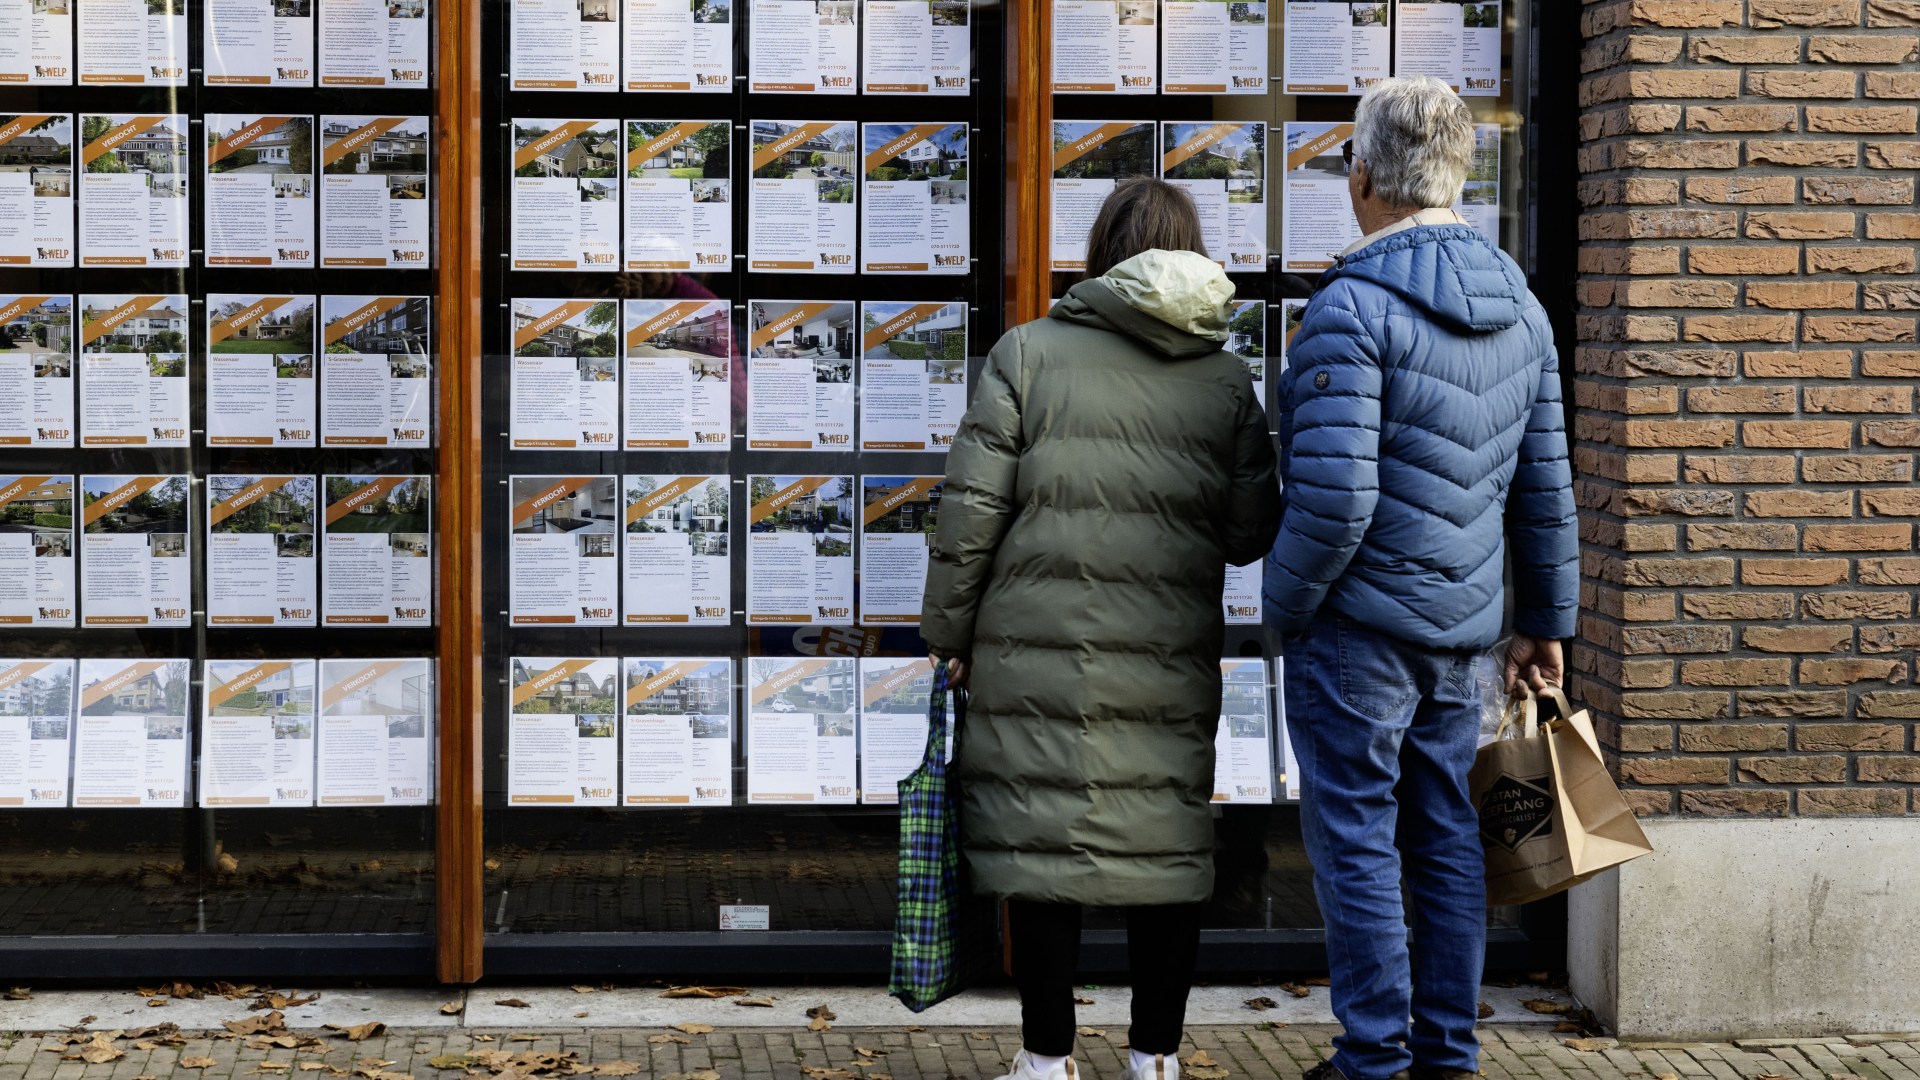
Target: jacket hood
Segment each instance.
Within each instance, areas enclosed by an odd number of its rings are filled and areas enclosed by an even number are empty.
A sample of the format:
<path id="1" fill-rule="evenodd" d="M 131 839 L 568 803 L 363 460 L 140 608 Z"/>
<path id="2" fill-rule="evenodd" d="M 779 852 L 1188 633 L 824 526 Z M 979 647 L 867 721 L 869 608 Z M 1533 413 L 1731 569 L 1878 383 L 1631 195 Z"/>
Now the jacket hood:
<path id="1" fill-rule="evenodd" d="M 1389 235 L 1338 261 L 1321 279 L 1322 287 L 1343 276 L 1365 280 L 1397 295 L 1455 332 L 1493 332 L 1507 329 L 1519 321 L 1527 285 L 1517 265 L 1473 227 L 1449 224 L 1417 227 Z"/>
<path id="2" fill-rule="evenodd" d="M 1171 359 L 1187 359 L 1216 353 L 1227 339 L 1235 288 L 1222 269 L 1207 257 L 1188 251 L 1148 250 L 1117 265 L 1101 277 L 1079 282 L 1049 312 L 1052 318 L 1120 333 Z"/>

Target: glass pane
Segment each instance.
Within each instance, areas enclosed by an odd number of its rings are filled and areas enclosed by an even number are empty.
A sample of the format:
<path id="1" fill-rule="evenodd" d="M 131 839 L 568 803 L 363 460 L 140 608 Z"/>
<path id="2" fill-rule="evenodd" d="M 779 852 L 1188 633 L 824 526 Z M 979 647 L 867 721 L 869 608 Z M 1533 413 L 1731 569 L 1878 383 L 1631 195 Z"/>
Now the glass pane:
<path id="1" fill-rule="evenodd" d="M 43 689 L 67 679 L 36 703 L 0 690 L 0 724 L 71 739 L 31 739 L 37 768 L 23 801 L 0 809 L 0 919 L 5 935 L 429 933 L 433 921 L 432 688 L 436 594 L 432 495 L 438 464 L 430 309 L 435 299 L 430 10 L 420 3 L 381 4 L 365 26 L 351 12 L 320 28 L 308 3 L 274 5 L 275 32 L 292 42 L 276 56 L 246 40 L 247 28 L 211 23 L 202 6 L 142 6 L 133 24 L 97 6 L 41 5 L 32 18 L 54 48 L 78 46 L 72 65 L 0 82 L 0 115 L 33 119 L 25 133 L 0 130 L 0 171 L 32 186 L 7 184 L 0 233 L 0 294 L 39 298 L 0 331 L 0 493 L 18 476 L 37 480 L 23 503 L 0 506 L 7 534 L 34 533 L 29 557 L 0 553 L 8 585 L 0 665 Z M 393 658 L 412 658 L 411 675 L 354 680 Z M 363 491 L 379 477 L 416 477 L 394 493 Z M 72 575 L 50 587 L 42 563 Z"/>

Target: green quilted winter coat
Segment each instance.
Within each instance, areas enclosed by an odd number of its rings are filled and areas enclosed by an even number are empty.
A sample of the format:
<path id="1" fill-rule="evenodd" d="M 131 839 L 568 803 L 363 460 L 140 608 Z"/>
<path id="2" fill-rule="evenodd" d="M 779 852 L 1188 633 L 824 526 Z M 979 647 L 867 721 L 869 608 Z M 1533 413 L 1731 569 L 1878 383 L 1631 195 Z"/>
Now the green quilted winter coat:
<path id="1" fill-rule="evenodd" d="M 1242 361 L 1223 350 L 1234 287 L 1211 261 L 1190 252 L 1149 251 L 1071 289 L 1046 318 L 1014 328 L 994 346 L 952 449 L 927 581 L 922 633 L 936 655 L 970 657 L 972 700 L 958 751 L 963 845 L 977 890 L 999 897 L 1105 906 L 1198 903 L 1211 894 L 1213 743 L 1220 702 L 1224 567 L 1265 556 L 1278 528 L 1279 495 L 1268 425 Z"/>

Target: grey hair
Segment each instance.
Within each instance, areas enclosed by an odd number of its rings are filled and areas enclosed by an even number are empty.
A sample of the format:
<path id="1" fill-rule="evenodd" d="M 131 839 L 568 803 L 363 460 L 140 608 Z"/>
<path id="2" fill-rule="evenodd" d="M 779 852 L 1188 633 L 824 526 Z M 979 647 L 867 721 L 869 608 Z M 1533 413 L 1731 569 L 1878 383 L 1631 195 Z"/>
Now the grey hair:
<path id="1" fill-rule="evenodd" d="M 1355 157 L 1365 162 L 1374 191 L 1390 205 L 1422 208 L 1449 207 L 1457 200 L 1467 175 L 1474 146 L 1473 114 L 1463 100 L 1443 82 L 1430 76 L 1388 77 L 1373 84 L 1362 97 L 1356 111 L 1353 140 Z"/>

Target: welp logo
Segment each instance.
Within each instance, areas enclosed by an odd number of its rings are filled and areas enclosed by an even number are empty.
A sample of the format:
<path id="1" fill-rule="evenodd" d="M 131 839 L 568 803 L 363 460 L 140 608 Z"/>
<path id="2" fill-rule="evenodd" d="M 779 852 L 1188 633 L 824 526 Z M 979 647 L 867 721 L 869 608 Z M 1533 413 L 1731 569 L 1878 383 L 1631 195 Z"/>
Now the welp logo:
<path id="1" fill-rule="evenodd" d="M 1502 773 L 1481 797 L 1479 809 L 1480 826 L 1484 843 L 1515 850 L 1522 844 L 1551 835 L 1553 799 L 1550 776 L 1527 779 L 1518 778 Z"/>

